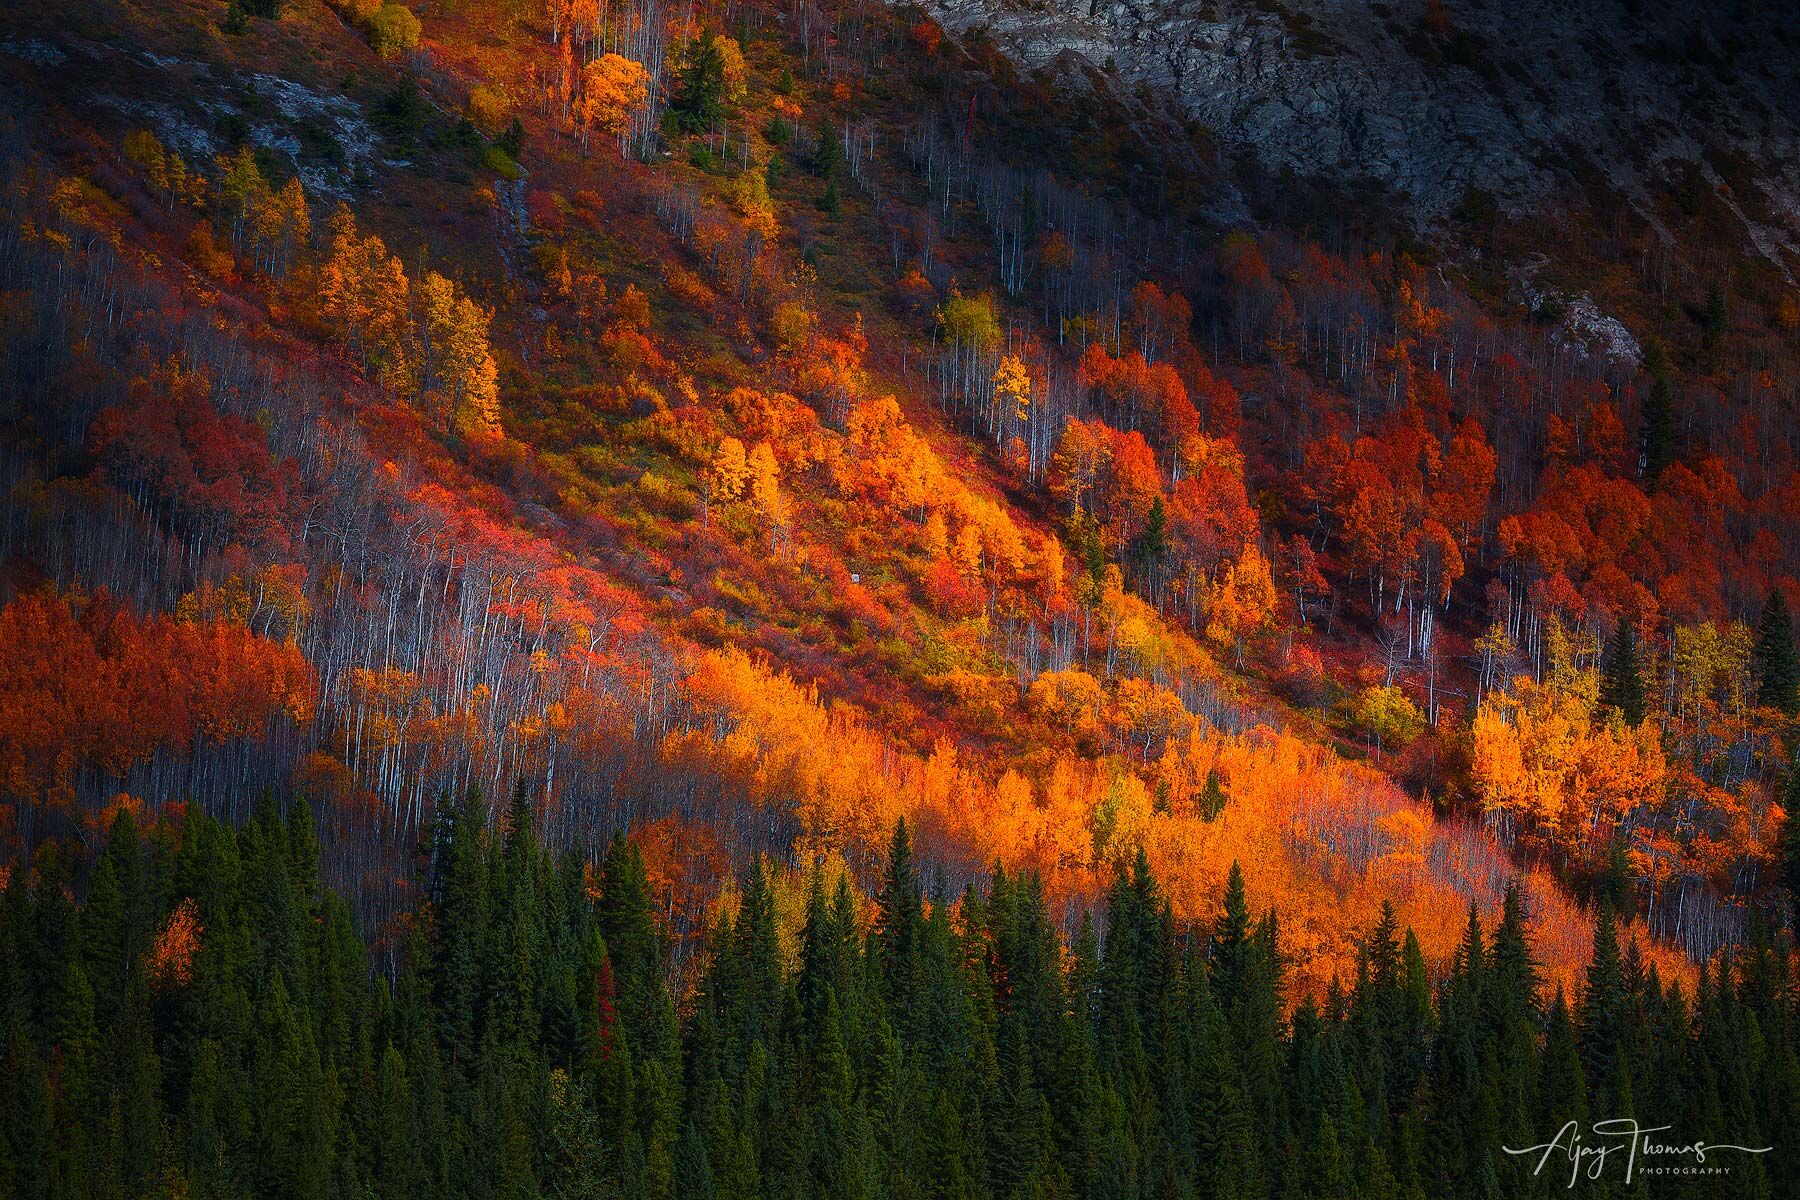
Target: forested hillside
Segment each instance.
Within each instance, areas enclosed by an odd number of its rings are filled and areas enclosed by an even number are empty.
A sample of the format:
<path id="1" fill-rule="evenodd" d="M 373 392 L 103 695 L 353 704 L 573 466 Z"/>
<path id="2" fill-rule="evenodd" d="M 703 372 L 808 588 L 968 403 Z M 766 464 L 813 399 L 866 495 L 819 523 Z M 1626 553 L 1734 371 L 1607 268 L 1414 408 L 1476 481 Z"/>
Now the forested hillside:
<path id="1" fill-rule="evenodd" d="M 1686 993 L 1620 946 L 1607 908 L 1576 992 L 1545 989 L 1517 888 L 1491 913 L 1470 910 L 1463 938 L 1435 988 L 1417 939 L 1399 933 L 1390 907 L 1361 935 L 1353 981 L 1291 1008 L 1279 919 L 1254 917 L 1235 869 L 1211 934 L 1177 921 L 1141 853 L 1107 892 L 1102 939 L 1086 910 L 1066 949 L 1039 877 L 999 872 L 952 903 L 927 891 L 900 822 L 872 900 L 816 869 L 791 909 L 757 860 L 718 914 L 690 991 L 671 994 L 652 881 L 637 847 L 618 838 L 596 865 L 541 849 L 523 793 L 495 823 L 477 793 L 441 812 L 421 903 L 395 950 L 368 959 L 343 897 L 319 887 L 311 811 L 264 805 L 236 831 L 204 816 L 141 831 L 127 812 L 114 820 L 84 909 L 70 905 L 66 860 L 46 851 L 31 886 L 15 874 L 0 905 L 0 980 L 5 986 L 0 1187 L 17 1196 L 961 1197 L 1183 1196 L 1446 1197 L 1685 1194 L 1792 1197 L 1800 1180 L 1776 1151 L 1800 1135 L 1790 964 L 1761 933 Z M 1608 1162 L 1505 1152 L 1540 1144 L 1567 1121 L 1650 1112 L 1708 1149 L 1651 1151 Z"/>
<path id="2" fill-rule="evenodd" d="M 1068 55 L 1028 75 L 983 35 L 865 0 L 625 3 L 21 0 L 0 13 L 0 829 L 12 978 L 13 1171 L 50 1120 L 78 1143 L 20 1194 L 357 1190 L 679 1195 L 782 1189 L 819 1194 L 1331 1194 L 1340 1173 L 1407 1195 L 1522 1194 L 1494 1146 L 1587 1088 L 1597 1112 L 1650 1104 L 1773 1140 L 1793 1110 L 1792 901 L 1800 897 L 1800 667 L 1789 610 L 1800 601 L 1799 263 L 1743 244 L 1749 176 L 1678 179 L 1645 200 L 1569 168 L 1566 195 L 1521 217 L 1477 197 L 1424 230 L 1369 193 L 1268 176 L 1156 93 Z M 930 899 L 901 913 L 889 853 L 904 823 Z M 140 873 L 130 919 L 94 911 L 116 855 Z M 266 1118 L 233 1098 L 303 1069 L 291 1109 Z M 842 1161 L 769 1142 L 790 1125 L 848 1148 Z M 58 1067 L 79 1043 L 98 1073 L 73 1100 Z M 278 812 L 295 894 L 270 898 Z M 1009 999 L 1017 937 L 1040 995 Z M 1745 1164 L 1746 1196 L 1793 1186 Z M 516 794 L 510 820 L 461 798 Z"/>

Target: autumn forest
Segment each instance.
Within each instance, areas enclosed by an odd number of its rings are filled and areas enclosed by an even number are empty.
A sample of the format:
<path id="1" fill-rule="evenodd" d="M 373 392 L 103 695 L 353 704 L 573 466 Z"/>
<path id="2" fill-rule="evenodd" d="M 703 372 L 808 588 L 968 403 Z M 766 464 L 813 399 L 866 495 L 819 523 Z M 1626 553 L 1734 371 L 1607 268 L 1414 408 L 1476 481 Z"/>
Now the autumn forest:
<path id="1" fill-rule="evenodd" d="M 1474 190 L 1444 218 L 1414 222 L 1379 195 L 1263 171 L 1159 90 L 1076 56 L 1029 69 L 979 26 L 876 0 L 68 0 L 17 0 L 0 21 L 0 1197 L 1192 1198 L 1800 1197 L 1800 289 L 1800 254 L 1746 237 L 1747 184 L 1682 177 L 1639 197 L 1574 168 L 1558 202 L 1513 210 Z M 1577 1164 L 1516 1152 L 1621 1117 L 1719 1153 Z M 1458 6 L 1432 2 L 1404 19 L 1449 45 Z"/>

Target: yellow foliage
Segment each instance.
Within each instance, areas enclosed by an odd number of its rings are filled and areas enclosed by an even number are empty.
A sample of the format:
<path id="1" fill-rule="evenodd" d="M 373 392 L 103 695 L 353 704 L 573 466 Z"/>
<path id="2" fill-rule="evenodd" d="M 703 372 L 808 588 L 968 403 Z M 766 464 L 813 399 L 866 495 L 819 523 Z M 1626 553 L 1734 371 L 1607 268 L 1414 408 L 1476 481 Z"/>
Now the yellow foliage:
<path id="1" fill-rule="evenodd" d="M 418 18 L 403 4 L 384 3 L 368 22 L 368 32 L 371 46 L 383 59 L 392 59 L 417 47 L 421 29 Z"/>
<path id="2" fill-rule="evenodd" d="M 728 503 L 741 498 L 750 475 L 750 467 L 743 443 L 737 438 L 728 436 L 723 438 L 715 454 L 707 476 L 709 498 L 714 501 Z"/>
<path id="3" fill-rule="evenodd" d="M 1092 832 L 1095 861 L 1099 864 L 1108 864 L 1116 868 L 1125 865 L 1143 845 L 1151 815 L 1150 793 L 1140 778 L 1129 772 L 1120 772 L 1112 778 L 1093 813 Z"/>
<path id="4" fill-rule="evenodd" d="M 1374 738 L 1379 749 L 1402 748 L 1417 735 L 1423 724 L 1423 716 L 1415 705 L 1398 686 L 1385 685 L 1366 688 L 1358 697 L 1355 706 L 1356 721 Z"/>
<path id="5" fill-rule="evenodd" d="M 1268 560 L 1254 542 L 1246 543 L 1237 561 L 1226 566 L 1213 590 L 1208 608 L 1207 638 L 1215 643 L 1236 645 L 1240 661 L 1245 640 L 1273 624 L 1277 597 Z"/>
<path id="6" fill-rule="evenodd" d="M 714 44 L 719 54 L 726 97 L 734 101 L 741 100 L 747 92 L 748 78 L 748 68 L 741 47 L 735 39 L 722 35 L 715 38 Z"/>
<path id="7" fill-rule="evenodd" d="M 1480 708 L 1472 725 L 1472 776 L 1485 811 L 1493 822 L 1521 822 L 1549 836 L 1576 837 L 1581 830 L 1607 832 L 1640 807 L 1655 805 L 1661 798 L 1668 773 L 1659 733 L 1650 721 L 1633 730 L 1616 717 L 1596 726 L 1593 722 L 1594 705 L 1584 690 L 1571 691 L 1539 684 L 1523 677 L 1513 680 L 1509 693 L 1492 693 Z"/>
<path id="8" fill-rule="evenodd" d="M 511 117 L 513 111 L 511 101 L 498 90 L 479 84 L 472 89 L 466 105 L 467 114 L 471 122 L 486 135 L 494 136 L 504 128 Z"/>
<path id="9" fill-rule="evenodd" d="M 1018 421 L 1025 422 L 1029 417 L 1034 388 L 1028 369 L 1020 358 L 1011 354 L 1002 356 L 994 374 L 993 381 L 996 403 L 1003 411 L 1010 408 Z"/>
<path id="10" fill-rule="evenodd" d="M 923 548 L 927 556 L 933 560 L 946 556 L 949 551 L 947 524 L 940 509 L 933 509 L 927 518 L 922 533 Z"/>
<path id="11" fill-rule="evenodd" d="M 728 193 L 733 208 L 744 221 L 746 226 L 766 241 L 774 239 L 779 232 L 779 224 L 769 190 L 765 171 L 754 165 L 737 173 L 730 183 Z"/>
<path id="12" fill-rule="evenodd" d="M 577 105 L 577 118 L 584 129 L 606 136 L 621 136 L 628 127 L 632 115 L 647 100 L 650 76 L 643 64 L 614 53 L 605 53 L 583 67 L 581 95 Z"/>
<path id="13" fill-rule="evenodd" d="M 1067 670 L 1042 673 L 1032 681 L 1027 693 L 1027 706 L 1034 714 L 1049 722 L 1067 725 L 1072 728 L 1092 727 L 1097 720 L 1103 701 L 1103 692 L 1099 681 L 1085 672 L 1072 668 Z"/>
<path id="14" fill-rule="evenodd" d="M 787 300 L 777 305 L 770 321 L 771 332 L 779 348 L 785 352 L 795 352 L 804 345 L 810 332 L 813 320 L 812 315 L 803 302 L 796 300 Z"/>

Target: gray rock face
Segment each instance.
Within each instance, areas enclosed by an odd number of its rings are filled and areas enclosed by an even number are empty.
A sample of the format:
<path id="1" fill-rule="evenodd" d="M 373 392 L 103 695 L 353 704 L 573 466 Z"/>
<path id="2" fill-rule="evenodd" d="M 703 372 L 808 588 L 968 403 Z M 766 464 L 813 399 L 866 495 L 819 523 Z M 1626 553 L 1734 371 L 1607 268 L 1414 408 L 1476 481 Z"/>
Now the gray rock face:
<path id="1" fill-rule="evenodd" d="M 1750 240 L 1771 259 L 1800 250 L 1800 6 L 1716 0 L 1671 4 L 1658 0 L 1447 0 L 1429 13 L 1421 0 L 1119 0 L 928 0 L 935 15 L 956 35 L 984 25 L 999 45 L 1027 67 L 1039 68 L 1069 50 L 1132 81 L 1165 88 L 1228 149 L 1252 151 L 1265 167 L 1334 179 L 1372 178 L 1408 198 L 1421 225 L 1438 223 L 1477 188 L 1513 211 L 1541 206 L 1567 188 L 1578 170 L 1596 168 L 1654 221 L 1649 199 L 1691 162 L 1710 185 L 1729 178 Z"/>

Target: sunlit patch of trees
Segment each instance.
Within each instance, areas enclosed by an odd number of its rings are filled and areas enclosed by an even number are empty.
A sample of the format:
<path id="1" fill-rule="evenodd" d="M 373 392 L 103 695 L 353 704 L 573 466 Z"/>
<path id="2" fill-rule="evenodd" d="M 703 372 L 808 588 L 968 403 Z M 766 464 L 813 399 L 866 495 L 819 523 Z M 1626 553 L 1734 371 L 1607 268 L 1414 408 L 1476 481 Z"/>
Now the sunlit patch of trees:
<path id="1" fill-rule="evenodd" d="M 31 155 L 7 196 L 5 398 L 40 454 L 5 457 L 5 555 L 27 565 L 6 609 L 63 604 L 70 624 L 113 602 L 164 658 L 213 636 L 246 677 L 217 683 L 244 712 L 102 753 L 68 723 L 33 732 L 11 790 L 94 811 L 123 789 L 235 814 L 255 787 L 304 790 L 320 805 L 329 874 L 372 920 L 402 911 L 403 858 L 453 795 L 527 778 L 551 841 L 582 846 L 626 824 L 714 842 L 700 856 L 796 848 L 867 875 L 901 815 L 954 878 L 1028 865 L 1057 904 L 1091 900 L 1141 850 L 1192 919 L 1240 859 L 1256 899 L 1291 915 L 1293 970 L 1311 991 L 1353 966 L 1347 929 L 1393 891 L 1434 963 L 1453 953 L 1465 898 L 1496 899 L 1507 849 L 1539 855 L 1701 956 L 1739 937 L 1780 871 L 1794 689 L 1792 629 L 1771 614 L 1796 591 L 1800 500 L 1787 375 L 1715 373 L 1653 347 L 1642 369 L 1577 361 L 1401 254 L 1321 247 L 1274 231 L 1212 237 L 999 148 L 956 78 L 982 55 L 867 4 L 683 13 L 636 4 L 543 6 L 502 39 L 535 38 L 520 76 L 446 88 L 484 134 L 535 154 L 527 180 L 489 191 L 500 233 L 494 279 L 421 247 L 374 193 L 332 213 L 251 150 L 193 164 L 141 129 L 82 169 Z M 915 67 L 945 101 L 899 127 L 866 78 L 897 63 Z M 1583 926 L 1545 876 L 1534 879 L 1553 971 L 1581 960 Z M 356 4 L 347 14 L 383 50 L 406 51 L 404 8 Z M 846 298 L 815 252 L 824 241 L 888 284 Z M 1353 765 L 1306 739 L 1330 736 L 1374 765 Z M 223 703 L 190 679 L 187 711 Z"/>

